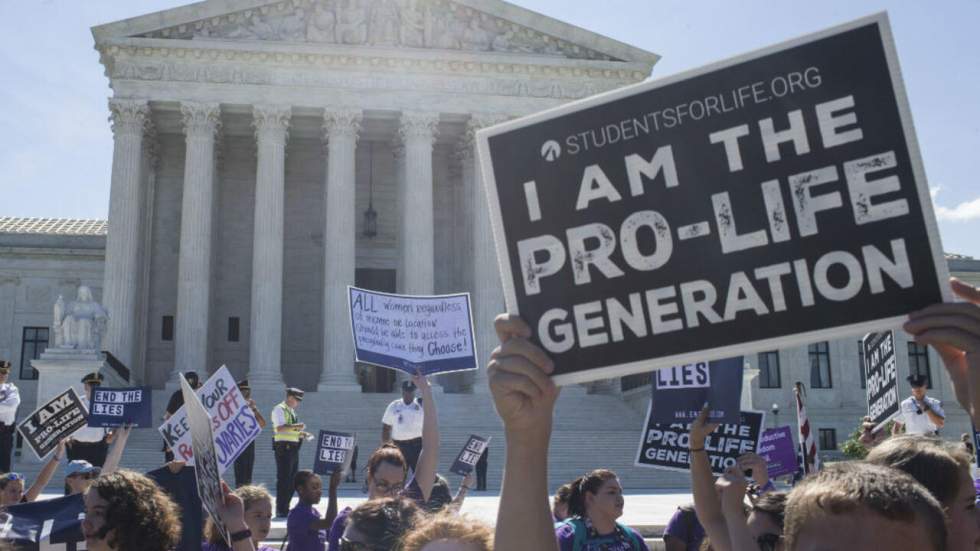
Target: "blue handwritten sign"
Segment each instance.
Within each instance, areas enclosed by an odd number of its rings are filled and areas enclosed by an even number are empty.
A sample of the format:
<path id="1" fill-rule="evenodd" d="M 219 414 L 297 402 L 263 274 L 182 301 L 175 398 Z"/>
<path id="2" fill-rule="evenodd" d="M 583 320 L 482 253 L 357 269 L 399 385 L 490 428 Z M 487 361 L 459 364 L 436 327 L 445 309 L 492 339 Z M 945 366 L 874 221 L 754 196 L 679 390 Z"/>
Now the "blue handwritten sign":
<path id="1" fill-rule="evenodd" d="M 351 324 L 357 361 L 400 370 L 414 375 L 420 369 L 424 375 L 476 369 L 478 365 L 474 344 L 471 308 L 468 293 L 433 296 L 414 296 L 390 294 L 348 287 Z"/>
<path id="2" fill-rule="evenodd" d="M 709 417 L 712 422 L 731 423 L 738 423 L 740 418 L 740 404 L 743 370 L 743 356 L 733 358 L 664 368 L 653 372 L 652 377 L 652 421 L 659 424 L 688 423 L 696 419 L 705 403 L 710 407 Z"/>
<path id="3" fill-rule="evenodd" d="M 344 470 L 349 463 L 356 440 L 355 434 L 320 430 L 318 437 L 313 469 L 316 474 L 325 475 L 330 475 L 338 469 Z"/>
<path id="4" fill-rule="evenodd" d="M 112 389 L 106 388 L 94 388 L 90 396 L 88 418 L 88 426 L 101 428 L 108 427 L 117 427 L 125 425 L 132 425 L 139 428 L 152 427 L 152 391 L 150 387 L 138 387 Z"/>

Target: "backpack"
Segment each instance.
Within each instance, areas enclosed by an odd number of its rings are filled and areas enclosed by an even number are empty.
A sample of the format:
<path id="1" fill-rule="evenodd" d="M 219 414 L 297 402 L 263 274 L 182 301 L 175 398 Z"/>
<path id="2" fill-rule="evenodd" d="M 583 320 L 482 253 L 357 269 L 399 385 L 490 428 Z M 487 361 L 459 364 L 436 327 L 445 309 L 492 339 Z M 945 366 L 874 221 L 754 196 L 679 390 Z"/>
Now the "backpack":
<path id="1" fill-rule="evenodd" d="M 558 525 L 571 525 L 574 530 L 573 551 L 579 551 L 584 550 L 587 537 L 587 530 L 584 522 L 579 518 L 569 519 Z M 616 522 L 616 526 L 626 534 L 634 551 L 639 551 L 644 548 L 634 532 L 623 524 Z"/>

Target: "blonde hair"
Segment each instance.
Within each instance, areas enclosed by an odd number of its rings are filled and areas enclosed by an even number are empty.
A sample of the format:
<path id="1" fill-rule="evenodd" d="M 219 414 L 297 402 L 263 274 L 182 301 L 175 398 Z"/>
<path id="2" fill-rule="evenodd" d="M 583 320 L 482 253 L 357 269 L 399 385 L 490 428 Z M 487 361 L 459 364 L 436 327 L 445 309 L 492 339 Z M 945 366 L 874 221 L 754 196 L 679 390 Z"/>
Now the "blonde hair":
<path id="1" fill-rule="evenodd" d="M 263 485 L 246 485 L 236 489 L 233 493 L 242 499 L 245 513 L 259 502 L 265 501 L 272 504 L 273 500 L 272 496 Z M 212 544 L 224 543 L 224 538 L 214 525 L 210 518 L 211 517 L 207 517 L 204 533 L 208 542 Z"/>
<path id="2" fill-rule="evenodd" d="M 456 541 L 463 544 L 471 544 L 481 551 L 493 551 L 493 530 L 486 524 L 478 520 L 463 516 L 444 514 L 439 514 L 430 517 L 422 522 L 403 538 L 401 551 L 420 551 L 428 544 L 435 541 L 446 540 Z"/>
<path id="3" fill-rule="evenodd" d="M 884 466 L 854 461 L 830 464 L 814 475 L 806 478 L 791 491 L 787 500 L 784 529 L 785 550 L 792 551 L 796 548 L 798 538 L 812 520 L 823 517 L 852 514 L 864 510 L 889 520 L 912 524 L 920 521 L 931 538 L 935 551 L 946 549 L 946 518 L 940 504 L 921 484 L 904 472 Z"/>

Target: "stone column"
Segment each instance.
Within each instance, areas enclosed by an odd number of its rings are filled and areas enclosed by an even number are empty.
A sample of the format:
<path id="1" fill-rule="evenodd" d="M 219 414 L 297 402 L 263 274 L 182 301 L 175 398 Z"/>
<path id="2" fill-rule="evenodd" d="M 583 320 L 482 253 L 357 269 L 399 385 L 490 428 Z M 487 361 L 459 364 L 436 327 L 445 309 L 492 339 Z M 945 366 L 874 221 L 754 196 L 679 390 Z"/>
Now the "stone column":
<path id="1" fill-rule="evenodd" d="M 486 376 L 486 367 L 490 354 L 498 344 L 493 322 L 496 315 L 505 311 L 504 300 L 490 219 L 490 214 L 481 170 L 475 161 L 475 132 L 481 128 L 495 124 L 505 119 L 499 117 L 474 115 L 468 123 L 460 149 L 464 189 L 470 204 L 473 243 L 472 248 L 473 277 L 471 293 L 474 322 L 475 339 L 479 368 L 474 374 L 473 389 L 474 393 L 485 393 L 489 391 Z"/>
<path id="2" fill-rule="evenodd" d="M 178 273 L 178 288 L 175 339 L 175 368 L 171 378 L 175 382 L 177 371 L 192 370 L 202 374 L 210 371 L 208 363 L 208 348 L 213 216 L 216 133 L 220 125 L 220 106 L 216 103 L 202 103 L 188 102 L 181 105 L 186 141 Z"/>
<path id="3" fill-rule="evenodd" d="M 355 171 L 355 158 L 356 144 L 362 116 L 360 110 L 328 110 L 324 112 L 323 135 L 327 149 L 325 193 L 326 216 L 324 234 L 324 267 L 322 364 L 319 391 L 361 391 L 355 374 L 353 344 L 348 326 L 350 322 L 347 306 L 347 286 L 355 283 L 355 262 L 356 218 L 355 195 L 356 186 Z"/>
<path id="4" fill-rule="evenodd" d="M 253 257 L 249 354 L 249 381 L 253 385 L 281 386 L 283 381 L 281 372 L 284 232 L 284 161 L 291 109 L 287 106 L 259 105 L 253 107 L 254 126 L 257 140 L 257 166 L 254 217 Z"/>
<path id="5" fill-rule="evenodd" d="M 142 172 L 144 131 L 149 118 L 149 108 L 146 100 L 110 99 L 109 104 L 114 140 L 109 213 L 110 230 L 107 237 L 103 291 L 103 302 L 109 314 L 105 347 L 128 367 L 133 368 L 138 322 L 136 315 L 139 274 L 138 264 L 142 221 L 140 215 L 142 200 L 141 180 Z"/>
<path id="6" fill-rule="evenodd" d="M 401 237 L 404 243 L 403 254 L 404 276 L 402 280 L 405 294 L 430 295 L 434 293 L 434 237 L 433 214 L 433 176 L 432 161 L 433 143 L 437 132 L 438 114 L 431 113 L 407 112 L 402 115 L 399 131 L 404 145 L 404 163 L 405 179 L 401 223 Z"/>

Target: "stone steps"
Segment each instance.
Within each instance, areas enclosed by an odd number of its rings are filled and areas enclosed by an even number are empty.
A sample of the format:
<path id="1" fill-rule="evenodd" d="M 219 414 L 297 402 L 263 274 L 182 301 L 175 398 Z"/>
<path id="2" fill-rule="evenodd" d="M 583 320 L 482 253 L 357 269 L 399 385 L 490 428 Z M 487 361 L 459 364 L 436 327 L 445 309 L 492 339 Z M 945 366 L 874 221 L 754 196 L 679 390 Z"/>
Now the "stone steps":
<path id="1" fill-rule="evenodd" d="M 690 484 L 687 474 L 633 467 L 643 421 L 643 417 L 615 396 L 586 395 L 579 388 L 565 389 L 557 405 L 549 458 L 549 487 L 553 488 L 594 468 L 610 468 L 618 473 L 625 487 L 632 489 L 684 488 Z M 505 441 L 502 427 L 487 394 L 452 394 L 436 393 L 440 422 L 441 442 L 439 469 L 456 486 L 459 478 L 447 472 L 469 434 L 473 433 L 491 437 L 488 471 L 488 488 L 498 490 L 502 479 Z M 381 426 L 380 419 L 386 405 L 398 396 L 391 394 L 380 394 L 308 392 L 297 414 L 313 434 L 322 429 L 356 432 L 360 441 L 359 468 L 363 468 L 368 457 L 380 441 Z M 124 467 L 144 472 L 162 466 L 161 438 L 155 430 L 139 429 L 132 434 L 122 461 Z M 275 488 L 275 465 L 271 442 L 271 431 L 267 428 L 257 440 L 254 481 Z M 262 413 L 268 418 L 273 406 L 282 399 L 279 393 L 256 390 L 253 395 Z M 170 395 L 169 391 L 154 391 L 154 418 L 159 420 Z M 300 451 L 300 468 L 313 468 L 313 443 L 307 443 Z M 15 467 L 32 478 L 42 465 L 18 460 Z M 364 475 L 357 473 L 358 484 L 345 484 L 344 488 L 354 490 L 360 486 Z M 233 482 L 233 474 L 229 469 L 224 478 Z"/>

